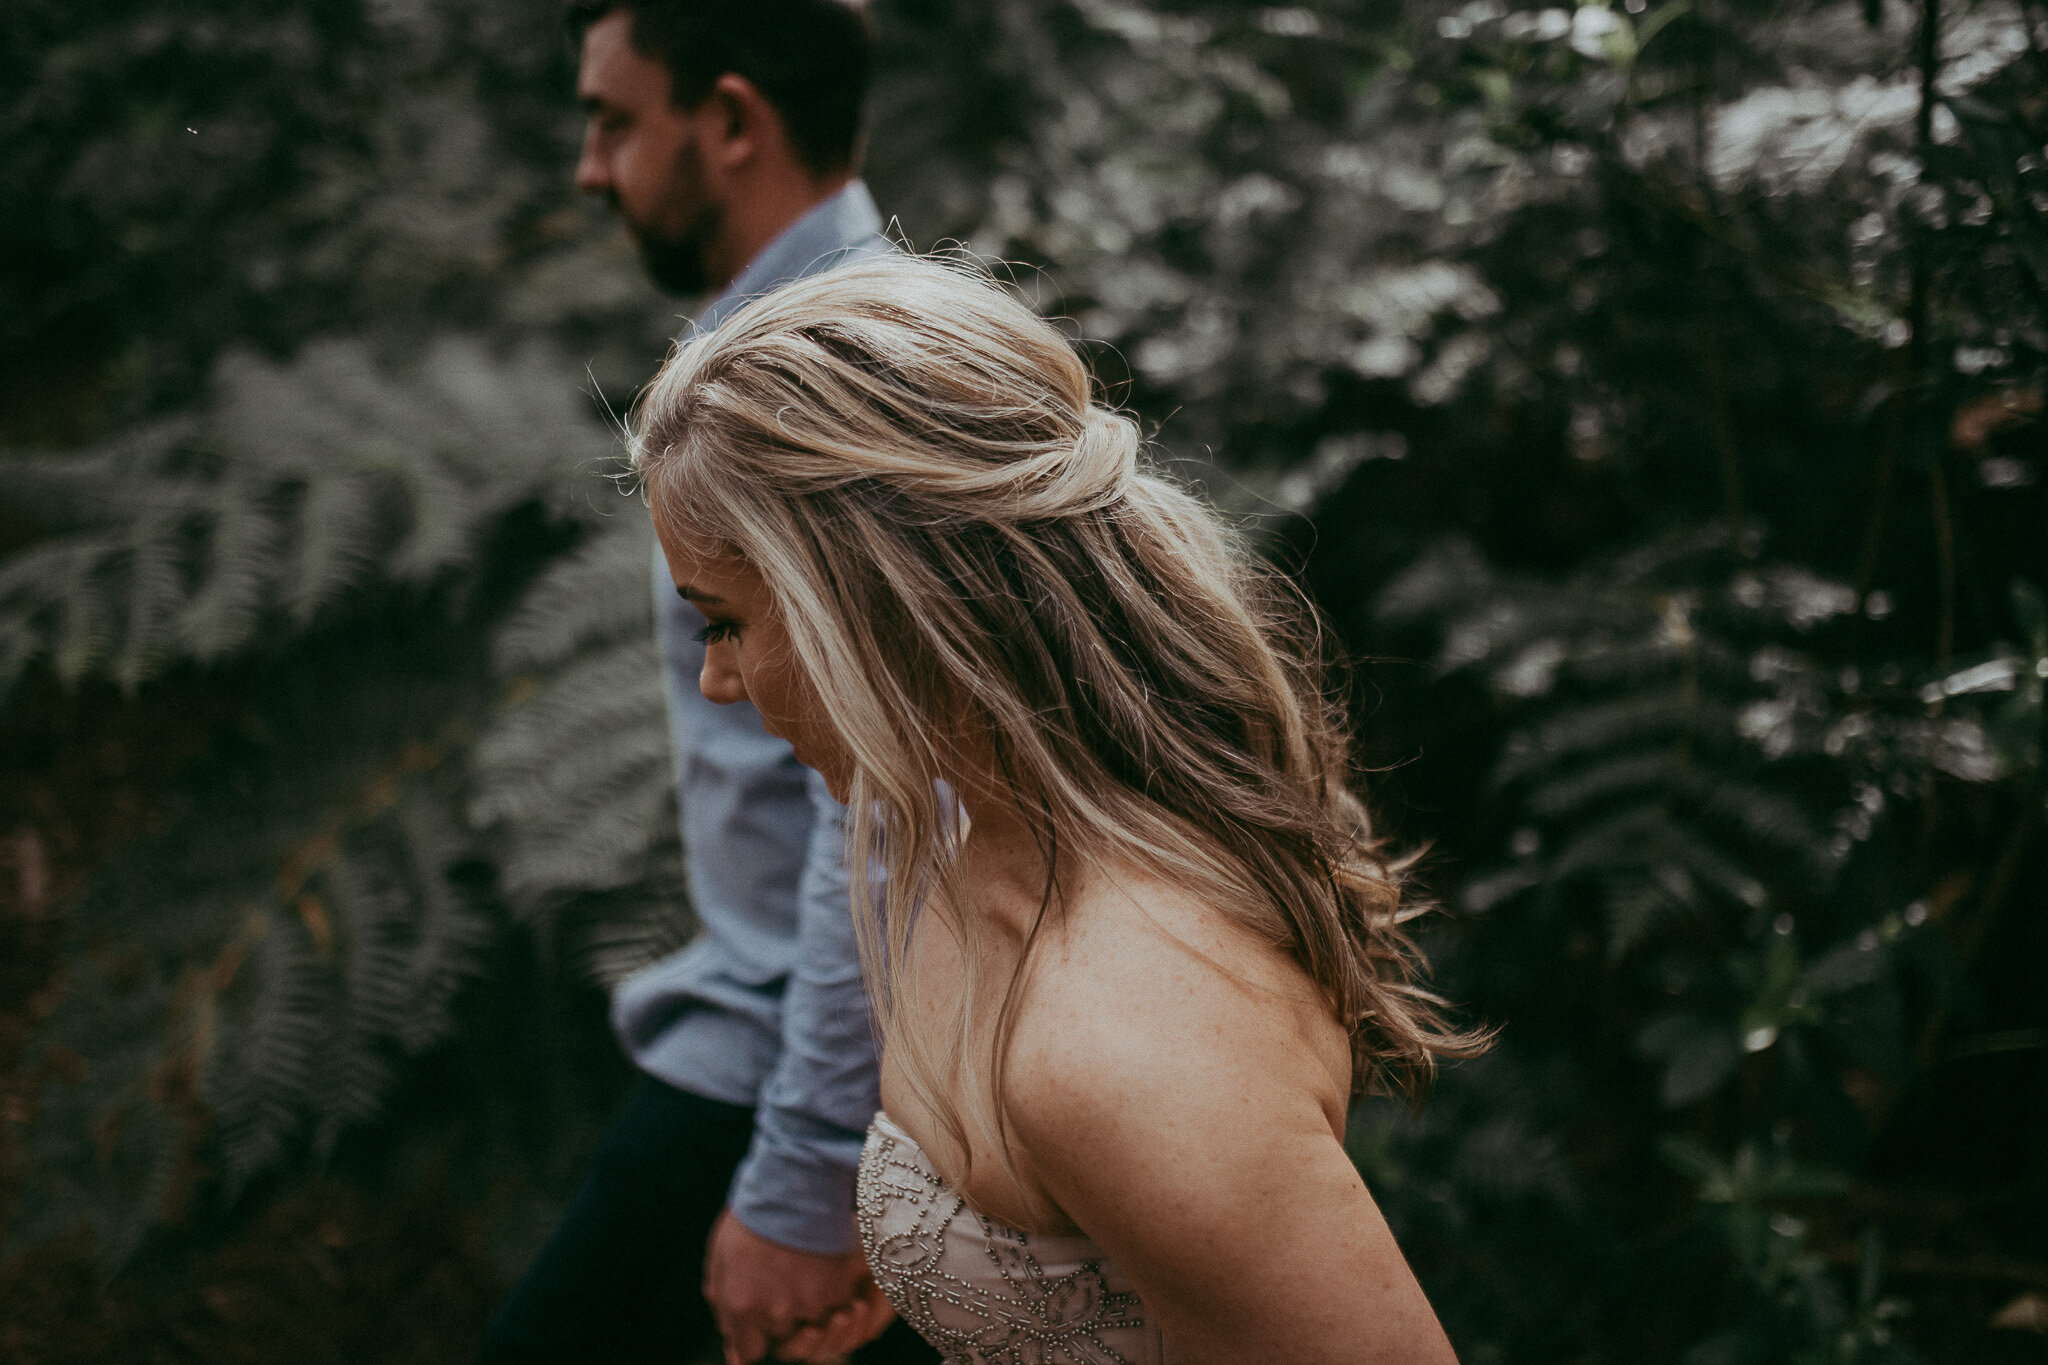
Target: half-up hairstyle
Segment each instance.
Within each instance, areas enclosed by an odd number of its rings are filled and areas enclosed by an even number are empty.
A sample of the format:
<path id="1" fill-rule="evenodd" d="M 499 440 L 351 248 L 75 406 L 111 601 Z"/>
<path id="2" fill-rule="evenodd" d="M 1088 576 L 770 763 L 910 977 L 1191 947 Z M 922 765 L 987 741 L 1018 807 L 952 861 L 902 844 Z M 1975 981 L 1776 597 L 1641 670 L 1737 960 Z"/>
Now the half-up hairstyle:
<path id="1" fill-rule="evenodd" d="M 849 867 L 880 866 L 883 878 L 853 877 L 858 937 L 885 1048 L 913 1090 L 966 1152 L 970 1128 L 1005 1154 L 1000 1078 L 1016 985 L 975 981 L 977 926 L 971 913 L 947 916 L 970 968 L 948 1038 L 913 1037 L 900 974 L 921 905 L 972 906 L 954 883 L 957 822 L 946 789 L 987 789 L 990 759 L 1049 858 L 1044 914 L 1058 913 L 1061 867 L 1138 864 L 1233 916 L 1301 964 L 1351 1035 L 1356 1088 L 1420 1093 L 1440 1056 L 1474 1051 L 1477 1041 L 1444 1025 L 1406 933 L 1397 870 L 1382 856 L 1352 782 L 1346 720 L 1325 682 L 1318 622 L 1296 592 L 1187 491 L 1141 468 L 1135 423 L 1095 401 L 1090 376 L 1066 337 L 985 276 L 957 263 L 890 255 L 791 283 L 676 350 L 641 402 L 632 455 L 659 528 L 703 556 L 735 556 L 761 574 L 819 704 L 851 755 Z M 972 1023 L 996 1019 L 994 1044 Z"/>

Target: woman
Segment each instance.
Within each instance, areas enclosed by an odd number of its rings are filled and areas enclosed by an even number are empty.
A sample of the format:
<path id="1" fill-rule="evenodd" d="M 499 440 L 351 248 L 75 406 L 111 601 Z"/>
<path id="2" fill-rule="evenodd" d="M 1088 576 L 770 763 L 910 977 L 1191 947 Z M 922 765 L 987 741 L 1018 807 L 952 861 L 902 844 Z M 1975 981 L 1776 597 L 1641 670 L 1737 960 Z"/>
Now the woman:
<path id="1" fill-rule="evenodd" d="M 884 1051 L 882 1103 L 863 1163 L 858 1211 L 871 1270 L 897 1309 L 953 1360 L 1004 1362 L 1449 1362 L 1450 1347 L 1341 1144 L 1354 1090 L 1419 1087 L 1438 1056 L 1474 1046 L 1439 1023 L 1400 927 L 1397 885 L 1350 790 L 1342 716 L 1323 688 L 1315 623 L 1291 593 L 1186 493 L 1138 468 L 1135 425 L 1092 401 L 1089 375 L 1061 334 L 982 276 L 930 260 L 885 257 L 789 285 L 674 354 L 639 412 L 634 457 L 677 587 L 709 620 L 702 690 L 714 701 L 749 700 L 850 808 L 851 861 L 881 870 L 854 904 Z M 782 1343 L 785 1357 L 839 1347 L 874 1321 L 853 1310 Z"/>

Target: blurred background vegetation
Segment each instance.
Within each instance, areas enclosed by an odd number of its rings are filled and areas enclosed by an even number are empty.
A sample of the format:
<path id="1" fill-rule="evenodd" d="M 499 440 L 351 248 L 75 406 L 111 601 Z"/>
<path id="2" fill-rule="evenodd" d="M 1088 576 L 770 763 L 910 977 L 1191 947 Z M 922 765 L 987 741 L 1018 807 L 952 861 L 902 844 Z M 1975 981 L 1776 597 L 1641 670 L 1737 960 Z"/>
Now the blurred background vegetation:
<path id="1" fill-rule="evenodd" d="M 2031 0 L 1623 0 L 1564 8 L 1342 0 L 1297 8 L 1110 0 L 874 0 L 883 51 L 869 177 L 908 240 L 997 253 L 1086 339 L 1109 391 L 1315 590 L 1352 654 L 1374 797 L 1398 839 L 1428 843 L 1441 983 L 1502 1045 L 1446 1075 L 1421 1113 L 1362 1104 L 1351 1145 L 1467 1362 L 1996 1362 L 2048 1360 L 2048 879 L 2042 758 L 2048 629 L 2043 400 L 2048 338 L 2048 8 Z M 572 65 L 549 0 L 13 0 L 0 11 L 0 1249 L 0 1361 L 459 1361 L 558 1209 L 627 1075 L 602 1023 L 605 986 L 687 937 L 636 506 L 603 480 L 618 452 L 607 418 L 651 372 L 684 306 L 650 293 L 622 231 L 572 194 Z"/>

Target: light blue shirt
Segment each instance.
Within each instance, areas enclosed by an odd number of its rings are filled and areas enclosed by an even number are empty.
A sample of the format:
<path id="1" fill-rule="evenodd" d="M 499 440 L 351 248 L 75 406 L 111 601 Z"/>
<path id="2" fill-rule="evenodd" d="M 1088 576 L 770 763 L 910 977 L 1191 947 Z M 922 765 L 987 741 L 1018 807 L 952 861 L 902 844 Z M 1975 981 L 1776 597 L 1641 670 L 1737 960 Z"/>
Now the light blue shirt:
<path id="1" fill-rule="evenodd" d="M 689 888 L 701 930 L 691 945 L 627 978 L 614 995 L 611 1019 L 623 1045 L 642 1071 L 678 1089 L 756 1109 L 754 1141 L 733 1182 L 729 1207 L 751 1230 L 777 1243 L 817 1253 L 845 1253 L 857 1244 L 852 1214 L 854 1180 L 865 1130 L 879 1107 L 878 1066 L 849 907 L 842 808 L 783 740 L 767 735 L 752 704 L 715 705 L 697 687 L 706 647 L 695 638 L 706 622 L 699 610 L 680 599 L 659 552 L 653 564 L 657 635 L 664 665 Z M 693 324 L 705 330 L 783 283 L 891 249 L 869 191 L 858 179 L 783 230 Z"/>

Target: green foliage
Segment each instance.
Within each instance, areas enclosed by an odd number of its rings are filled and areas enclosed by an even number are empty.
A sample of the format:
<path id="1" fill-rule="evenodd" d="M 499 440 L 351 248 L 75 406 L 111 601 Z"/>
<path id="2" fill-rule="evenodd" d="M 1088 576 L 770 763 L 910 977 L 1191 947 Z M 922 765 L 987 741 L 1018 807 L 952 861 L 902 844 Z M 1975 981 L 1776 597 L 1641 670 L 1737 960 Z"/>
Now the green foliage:
<path id="1" fill-rule="evenodd" d="M 1477 4 L 1428 13 L 1442 42 L 1417 42 L 1412 76 L 1437 118 L 1469 121 L 1506 203 L 1462 252 L 1501 304 L 1471 329 L 1475 360 L 1441 416 L 1384 391 L 1362 408 L 1404 435 L 1405 469 L 1369 461 L 1319 509 L 1310 573 L 1358 646 L 1435 655 L 1431 688 L 1395 679 L 1369 742 L 1383 761 L 1423 760 L 1384 782 L 1410 829 L 1440 838 L 1467 924 L 1442 955 L 1456 995 L 1508 1024 L 1499 1060 L 1446 1081 L 1434 1102 L 1456 1113 L 1503 1111 L 1572 1153 L 1570 1194 L 1521 1208 L 1546 1240 L 1585 1256 L 1601 1286 L 1499 1268 L 1506 1234 L 1474 1249 L 1453 1234 L 1498 1208 L 1498 1185 L 1430 1159 L 1457 1140 L 1439 1122 L 1386 1120 L 1385 1160 L 1439 1179 L 1396 1183 L 1386 1201 L 1422 1247 L 1425 1283 L 1457 1283 L 1467 1358 L 1528 1358 L 1581 1351 L 1694 1361 L 1976 1358 L 1994 1347 L 1981 1324 L 2016 1293 L 2017 1275 L 1973 1324 L 1928 1312 L 1956 1302 L 1910 1189 L 1932 1187 L 2029 1209 L 1983 1233 L 2037 1263 L 2041 1117 L 2003 1108 L 2040 1057 L 1972 1073 L 1986 1039 L 2041 1040 L 1990 1021 L 2038 1017 L 2025 968 L 2002 968 L 1991 944 L 2038 964 L 2042 814 L 2037 443 L 2023 442 L 2044 374 L 2038 210 L 1996 190 L 2039 173 L 2004 137 L 2039 126 L 2032 18 L 2010 8 L 1881 10 L 1874 25 L 1852 8 L 1522 12 Z M 1965 1130 L 2007 1122 L 2011 1146 L 1977 1147 Z M 1540 1143 L 1502 1152 L 1509 1169 L 1536 1166 Z M 1535 1320 L 1530 1303 L 1560 1304 L 1569 1328 Z M 1929 13 L 1939 41 L 1915 50 Z"/>
<path id="2" fill-rule="evenodd" d="M 222 362 L 203 415 L 155 423 L 80 453 L 11 461 L 11 492 L 53 531 L 0 572 L 0 690 L 44 656 L 66 683 L 104 670 L 130 692 L 176 660 L 217 661 L 244 649 L 264 627 L 303 628 L 337 598 L 368 580 L 424 584 L 475 560 L 478 535 L 511 507 L 540 495 L 582 460 L 603 458 L 603 441 L 561 395 L 562 360 L 539 350 L 498 361 L 475 339 L 450 337 L 412 358 L 403 378 L 379 366 L 361 342 L 331 341 L 309 346 L 288 369 L 238 354 Z"/>
<path id="3" fill-rule="evenodd" d="M 401 1066 L 449 1039 L 460 989 L 484 969 L 503 920 L 487 885 L 461 872 L 479 856 L 463 759 L 492 710 L 489 630 L 510 606 L 501 576 L 541 550 L 513 524 L 574 506 L 562 491 L 609 457 L 602 430 L 582 411 L 562 363 L 537 350 L 499 358 L 471 339 L 431 344 L 401 377 L 350 342 L 310 346 L 289 370 L 230 357 L 201 416 L 124 443 L 17 465 L 35 510 L 64 526 L 10 562 L 12 654 L 52 663 L 62 678 L 103 670 L 132 690 L 167 669 L 240 657 L 246 696 L 236 734 L 220 736 L 165 832 L 117 858 L 73 917 L 82 944 L 113 932 L 122 949 L 81 957 L 46 1041 L 90 1060 L 84 1086 L 53 1090 L 40 1127 L 47 1136 L 22 1235 L 51 1230 L 87 1210 L 110 1260 L 124 1260 L 158 1218 L 177 1213 L 209 1164 L 225 1199 L 304 1152 L 323 1161 L 345 1134 L 383 1114 Z"/>
<path id="4" fill-rule="evenodd" d="M 653 538 L 639 507 L 622 501 L 596 535 L 541 575 L 495 641 L 496 668 L 511 681 L 511 699 L 477 747 L 473 762 L 478 791 L 468 811 L 474 824 L 492 831 L 502 890 L 516 915 L 543 923 L 552 939 L 570 927 L 580 936 L 570 950 L 606 986 L 685 943 L 692 926 L 684 913 L 674 779 L 659 661 L 653 646 L 651 599 Z"/>
<path id="5" fill-rule="evenodd" d="M 555 16 L 456 4 L 329 6 L 286 19 L 136 5 L 74 16 L 36 5 L 9 11 L 15 158 L 40 159 L 6 184 L 63 183 L 9 223 L 36 243 L 8 283 L 24 366 L 9 366 L 7 429 L 68 439 L 113 423 L 118 433 L 80 451 L 8 455 L 4 496 L 37 533 L 0 567 L 0 690 L 25 707 L 51 676 L 72 687 L 110 678 L 127 693 L 175 684 L 217 698 L 201 761 L 163 794 L 154 832 L 113 859 L 69 915 L 62 991 L 30 1054 L 53 1077 L 39 1092 L 31 1169 L 9 1232 L 17 1248 L 85 1221 L 107 1266 L 124 1265 L 166 1225 L 221 1230 L 295 1173 L 406 1144 L 419 1078 L 465 1051 L 495 1070 L 583 1064 L 574 1046 L 530 1039 L 499 997 L 519 958 L 608 981 L 685 933 L 663 721 L 645 626 L 645 531 L 629 593 L 598 580 L 631 510 L 602 484 L 617 448 L 583 399 L 593 380 L 625 387 L 646 373 L 668 322 L 601 214 L 563 205 L 562 165 L 577 128 Z M 600 807 L 623 774 L 638 781 L 638 806 L 585 812 L 580 830 L 520 792 L 575 756 Z M 609 630 L 549 643 L 523 593 L 592 620 L 561 596 L 581 583 L 625 611 Z M 489 1145 L 494 1107 L 550 1089 L 526 1081 L 474 1096 L 464 1125 Z M 579 1117 L 540 1144 L 551 1180 L 561 1147 L 588 1132 Z M 566 675 L 610 649 L 610 678 Z M 591 768 L 600 731 L 623 766 Z M 566 711 L 573 744 L 547 730 Z"/>
<path id="6" fill-rule="evenodd" d="M 1856 592 L 1809 569 L 1731 553 L 1719 529 L 1672 536 L 1594 563 L 1567 581 L 1499 575 L 1461 544 L 1415 563 L 1378 600 L 1384 622 L 1432 621 L 1441 635 L 1440 674 L 1476 673 L 1509 719 L 1489 780 L 1489 826 L 1507 829 L 1505 859 L 1464 882 L 1461 906 L 1511 934 L 1567 945 L 1556 986 L 1594 993 L 1609 1048 L 1630 1038 L 1670 1119 L 1651 1122 L 1652 1149 L 1692 1184 L 1703 1224 L 1723 1239 L 1736 1274 L 1756 1295 L 1750 1319 L 1687 1356 L 1702 1362 L 1780 1349 L 1811 1360 L 1887 1359 L 1897 1303 L 1876 1298 L 1880 1262 L 1868 1251 L 1870 1286 L 1851 1304 L 1808 1239 L 1813 1205 L 1843 1205 L 1889 1103 L 1872 1104 L 1871 1086 L 1906 1090 L 1920 1065 L 1906 1031 L 1918 993 L 1952 994 L 1966 987 L 1936 937 L 1922 889 L 1893 879 L 1919 831 L 1899 814 L 1954 783 L 2034 785 L 2033 774 L 1998 761 L 1964 690 L 1991 675 L 1983 666 L 1929 682 L 1866 686 L 1854 666 L 1830 668 L 1825 650 L 1858 631 Z M 1739 1134 L 1765 1119 L 1725 1158 L 1706 1135 Z M 2025 724 L 2038 725 L 2038 693 L 2013 698 Z M 1822 1165 L 1808 1167 L 1789 1145 L 1796 1130 Z"/>

